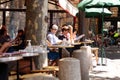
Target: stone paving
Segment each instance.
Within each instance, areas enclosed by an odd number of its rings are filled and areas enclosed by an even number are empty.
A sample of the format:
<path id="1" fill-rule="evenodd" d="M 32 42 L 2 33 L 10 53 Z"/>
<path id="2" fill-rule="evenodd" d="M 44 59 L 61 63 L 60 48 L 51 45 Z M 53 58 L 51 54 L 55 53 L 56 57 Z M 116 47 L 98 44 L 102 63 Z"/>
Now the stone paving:
<path id="1" fill-rule="evenodd" d="M 90 76 L 90 80 L 120 80 L 120 48 L 116 46 L 114 46 L 106 48 L 106 52 L 105 50 L 106 54 L 106 58 L 102 58 L 103 60 L 102 59 L 103 62 L 102 63 L 106 63 L 106 65 L 101 65 L 101 61 L 101 57 L 99 57 L 99 63 L 98 61 L 99 65 L 98 65 L 91 70 L 93 71 L 90 71 L 89 76 Z"/>

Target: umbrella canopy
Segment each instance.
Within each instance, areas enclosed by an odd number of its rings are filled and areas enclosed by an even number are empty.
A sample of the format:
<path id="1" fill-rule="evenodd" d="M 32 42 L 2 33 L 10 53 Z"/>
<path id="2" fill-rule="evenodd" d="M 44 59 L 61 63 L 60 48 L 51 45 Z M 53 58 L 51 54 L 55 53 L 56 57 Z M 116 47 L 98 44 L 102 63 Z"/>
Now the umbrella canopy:
<path id="1" fill-rule="evenodd" d="M 81 1 L 78 5 L 78 9 L 85 10 L 85 8 L 99 8 L 97 7 L 102 8 L 102 11 L 103 13 L 104 11 L 104 9 L 103 8 L 108 7 L 120 7 L 120 0 L 90 0 L 92 1 L 88 0 L 89 1 L 91 2 L 89 3 L 84 5 L 80 5 L 84 2 L 86 2 L 86 0 L 83 0 L 81 4 Z M 102 44 L 101 49 L 102 56 L 101 60 L 102 58 L 101 62 L 103 63 L 103 56 L 107 57 L 106 56 L 104 50 L 103 46 L 104 47 Z M 104 41 L 103 38 L 103 23 L 104 19 L 103 21 L 104 17 L 104 14 L 102 14 L 102 41 Z"/>
<path id="2" fill-rule="evenodd" d="M 92 2 L 92 0 L 82 0 L 78 5 L 79 10 L 85 10 L 86 5 Z"/>
<path id="3" fill-rule="evenodd" d="M 106 8 L 104 8 L 104 12 L 103 13 L 103 9 L 101 8 L 85 8 L 85 16 L 88 18 L 94 17 L 98 17 L 102 15 L 100 14 L 104 13 L 104 17 L 105 16 L 109 16 L 113 13 L 110 11 Z"/>
<path id="4" fill-rule="evenodd" d="M 87 7 L 116 7 L 120 6 L 120 0 L 91 0 L 93 1 L 85 6 Z"/>
<path id="5" fill-rule="evenodd" d="M 89 7 L 93 7 L 91 8 L 95 7 L 96 8 L 97 7 L 101 7 L 99 8 L 104 7 L 116 7 L 120 6 L 120 0 L 83 0 L 78 4 L 77 8 L 78 6 L 78 9 L 83 10 L 85 10 L 86 6 L 88 8 Z M 89 3 L 86 3 L 87 2 Z"/>

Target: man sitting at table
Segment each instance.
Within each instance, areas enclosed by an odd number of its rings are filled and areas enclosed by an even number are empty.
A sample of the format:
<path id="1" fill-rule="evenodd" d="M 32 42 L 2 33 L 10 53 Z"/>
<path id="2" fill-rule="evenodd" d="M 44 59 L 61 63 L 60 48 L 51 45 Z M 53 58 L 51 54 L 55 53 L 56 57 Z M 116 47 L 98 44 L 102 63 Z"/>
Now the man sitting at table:
<path id="1" fill-rule="evenodd" d="M 59 39 L 58 38 L 56 35 L 56 34 L 58 30 L 58 26 L 55 24 L 51 26 L 53 27 L 50 28 L 50 31 L 47 36 L 47 39 L 52 45 L 59 44 L 63 41 Z"/>
<path id="2" fill-rule="evenodd" d="M 58 37 L 56 35 L 58 28 L 59 27 L 55 24 L 51 26 L 53 27 L 50 28 L 50 31 L 47 36 L 47 41 L 48 47 L 50 45 L 54 45 L 62 43 L 62 40 L 58 39 Z M 48 53 L 49 65 L 56 65 L 57 62 L 59 58 L 59 53 L 58 53 L 56 48 L 51 48 L 53 49 L 49 48 L 47 48 L 51 51 Z"/>

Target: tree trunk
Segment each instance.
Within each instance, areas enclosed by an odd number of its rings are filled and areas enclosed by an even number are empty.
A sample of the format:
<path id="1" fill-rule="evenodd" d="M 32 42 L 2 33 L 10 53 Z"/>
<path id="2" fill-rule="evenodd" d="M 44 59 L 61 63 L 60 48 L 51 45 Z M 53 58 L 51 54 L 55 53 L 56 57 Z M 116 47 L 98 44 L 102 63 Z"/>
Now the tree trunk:
<path id="1" fill-rule="evenodd" d="M 26 26 L 25 28 L 26 40 L 31 40 L 32 45 L 44 45 L 45 50 L 46 48 L 46 42 L 47 26 L 47 18 L 48 4 L 48 0 L 26 0 L 26 4 L 27 8 L 26 13 Z M 35 62 L 37 65 L 37 69 L 43 68 L 42 67 L 47 65 L 47 61 L 46 58 L 47 60 L 47 53 L 44 53 L 43 59 L 44 60 L 40 61 L 41 60 L 40 57 L 38 57 L 39 59 L 36 60 L 40 60 Z M 45 64 L 46 64 L 46 65 L 42 65 Z"/>

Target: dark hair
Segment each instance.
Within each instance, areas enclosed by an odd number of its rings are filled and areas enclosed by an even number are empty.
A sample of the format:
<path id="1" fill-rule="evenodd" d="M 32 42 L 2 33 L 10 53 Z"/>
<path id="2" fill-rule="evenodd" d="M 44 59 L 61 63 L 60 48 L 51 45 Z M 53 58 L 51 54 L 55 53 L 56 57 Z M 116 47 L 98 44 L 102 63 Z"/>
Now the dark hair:
<path id="1" fill-rule="evenodd" d="M 62 32 L 64 31 L 68 31 L 69 29 L 64 28 L 63 27 Z"/>
<path id="2" fill-rule="evenodd" d="M 67 26 L 67 24 L 63 24 L 62 27 Z"/>
<path id="3" fill-rule="evenodd" d="M 3 34 L 7 31 L 6 26 L 3 25 L 0 30 L 0 35 L 5 35 Z"/>
<path id="4" fill-rule="evenodd" d="M 21 29 L 19 30 L 18 31 L 19 34 L 20 32 L 23 33 L 25 32 Z"/>

